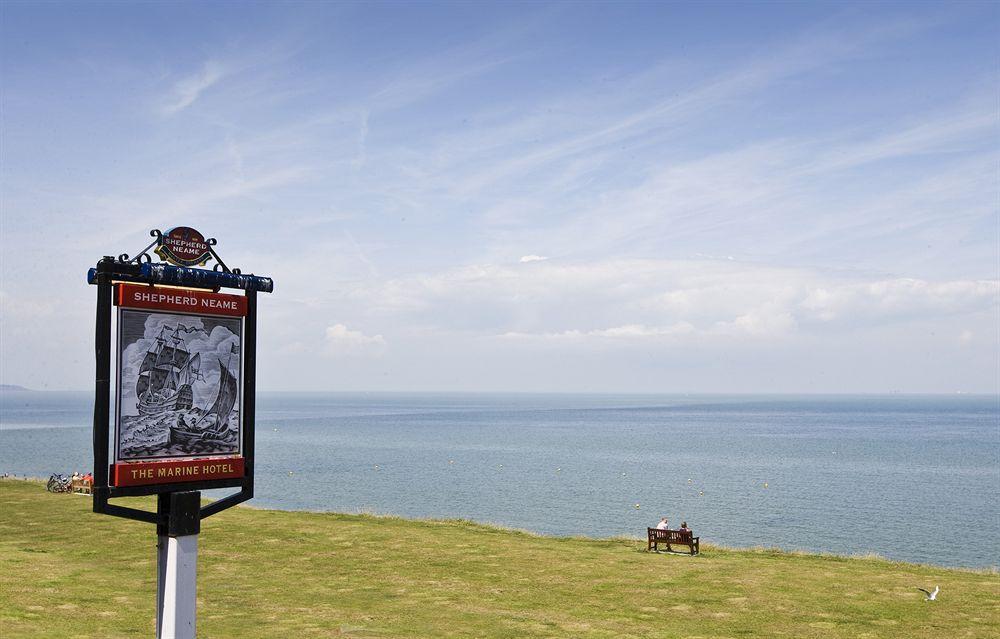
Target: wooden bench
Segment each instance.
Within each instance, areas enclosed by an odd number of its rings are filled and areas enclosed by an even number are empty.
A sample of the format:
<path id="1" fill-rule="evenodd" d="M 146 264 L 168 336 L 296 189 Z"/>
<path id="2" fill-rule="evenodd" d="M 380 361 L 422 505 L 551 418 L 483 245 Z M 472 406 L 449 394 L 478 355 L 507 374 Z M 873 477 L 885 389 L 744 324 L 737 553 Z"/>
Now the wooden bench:
<path id="1" fill-rule="evenodd" d="M 80 479 L 78 480 L 73 480 L 71 483 L 71 488 L 73 493 L 88 494 L 92 494 L 92 484 L 88 481 Z"/>
<path id="2" fill-rule="evenodd" d="M 652 528 L 648 528 L 648 544 L 647 551 L 651 550 L 659 552 L 658 544 L 665 544 L 668 552 L 684 552 L 682 551 L 674 551 L 672 545 L 683 545 L 689 548 L 688 554 L 695 555 L 699 553 L 699 537 L 694 537 L 691 531 L 673 530 Z"/>

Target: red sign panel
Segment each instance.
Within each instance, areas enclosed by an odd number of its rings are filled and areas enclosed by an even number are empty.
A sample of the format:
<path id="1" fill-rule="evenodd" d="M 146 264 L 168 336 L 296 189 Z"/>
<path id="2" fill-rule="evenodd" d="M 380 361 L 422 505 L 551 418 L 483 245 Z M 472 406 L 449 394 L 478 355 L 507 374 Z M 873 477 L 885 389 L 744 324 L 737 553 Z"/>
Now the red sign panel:
<path id="1" fill-rule="evenodd" d="M 112 486 L 131 486 L 203 481 L 219 479 L 240 478 L 244 476 L 244 461 L 242 457 L 190 459 L 183 460 L 117 463 L 112 466 L 110 476 Z"/>
<path id="2" fill-rule="evenodd" d="M 203 264 L 211 258 L 209 246 L 202 234 L 193 228 L 187 227 L 174 227 L 162 236 L 160 245 L 156 250 L 157 254 L 163 259 L 171 263 L 181 266 L 194 266 Z"/>
<path id="3" fill-rule="evenodd" d="M 123 283 L 118 285 L 116 304 L 123 307 L 200 314 L 231 316 L 237 317 L 246 315 L 247 305 L 246 296 L 222 294 L 192 289 L 167 288 Z"/>

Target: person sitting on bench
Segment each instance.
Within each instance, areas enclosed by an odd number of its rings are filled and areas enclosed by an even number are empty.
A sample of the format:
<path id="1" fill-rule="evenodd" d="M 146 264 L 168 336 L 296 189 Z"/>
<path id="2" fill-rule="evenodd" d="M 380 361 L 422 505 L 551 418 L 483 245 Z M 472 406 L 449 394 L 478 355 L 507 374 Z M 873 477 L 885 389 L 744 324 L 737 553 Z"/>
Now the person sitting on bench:
<path id="1" fill-rule="evenodd" d="M 662 517 L 659 523 L 657 524 L 656 529 L 663 530 L 667 530 L 669 529 L 668 524 L 668 520 L 666 517 Z"/>
<path id="2" fill-rule="evenodd" d="M 687 525 L 686 521 L 683 521 L 679 530 L 683 532 L 689 532 L 690 530 Z"/>

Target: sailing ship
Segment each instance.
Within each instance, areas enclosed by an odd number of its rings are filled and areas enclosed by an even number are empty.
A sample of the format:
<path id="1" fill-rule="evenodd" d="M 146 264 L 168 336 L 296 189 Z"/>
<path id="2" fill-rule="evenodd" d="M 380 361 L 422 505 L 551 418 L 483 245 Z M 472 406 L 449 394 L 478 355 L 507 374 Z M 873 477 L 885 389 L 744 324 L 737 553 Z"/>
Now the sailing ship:
<path id="1" fill-rule="evenodd" d="M 229 370 L 228 361 L 225 365 L 218 359 L 220 373 L 219 390 L 212 407 L 191 424 L 185 423 L 183 414 L 179 415 L 176 425 L 169 427 L 168 445 L 180 444 L 185 445 L 228 442 L 234 434 L 229 428 L 230 417 L 238 395 L 238 382 Z M 230 352 L 230 362 L 237 347 L 233 346 Z"/>
<path id="2" fill-rule="evenodd" d="M 178 324 L 170 338 L 164 337 L 169 327 L 162 327 L 155 343 L 146 353 L 140 366 L 136 384 L 137 408 L 141 415 L 154 415 L 169 411 L 190 409 L 193 404 L 193 394 L 191 385 L 195 380 L 200 379 L 200 354 L 191 354 L 184 346 L 180 333 L 193 330 Z"/>

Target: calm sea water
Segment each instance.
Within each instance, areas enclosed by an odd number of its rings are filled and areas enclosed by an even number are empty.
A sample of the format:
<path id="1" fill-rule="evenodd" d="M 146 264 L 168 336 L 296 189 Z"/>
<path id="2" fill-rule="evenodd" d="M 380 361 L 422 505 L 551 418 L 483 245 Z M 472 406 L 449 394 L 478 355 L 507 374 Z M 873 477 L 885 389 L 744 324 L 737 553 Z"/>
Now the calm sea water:
<path id="1" fill-rule="evenodd" d="M 256 506 L 275 508 L 390 513 L 411 517 L 465 518 L 558 535 L 640 536 L 663 515 L 676 524 L 685 519 L 704 540 L 735 546 L 762 545 L 850 554 L 874 552 L 893 558 L 953 566 L 997 566 L 1000 560 L 1000 402 L 997 397 L 937 396 L 846 397 L 347 394 L 264 394 L 258 397 Z M 91 396 L 84 393 L 0 392 L 0 471 L 35 476 L 91 469 Z"/>

